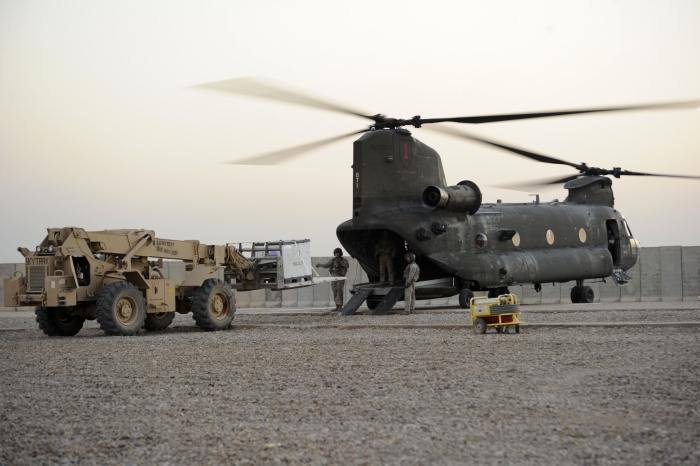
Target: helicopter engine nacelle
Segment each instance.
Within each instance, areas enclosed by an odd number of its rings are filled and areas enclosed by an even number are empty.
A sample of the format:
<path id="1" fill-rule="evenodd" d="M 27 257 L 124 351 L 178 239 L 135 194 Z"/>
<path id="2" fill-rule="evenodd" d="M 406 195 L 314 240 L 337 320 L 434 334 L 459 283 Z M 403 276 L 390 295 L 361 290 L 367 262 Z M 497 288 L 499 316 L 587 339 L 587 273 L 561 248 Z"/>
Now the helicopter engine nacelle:
<path id="1" fill-rule="evenodd" d="M 457 184 L 459 185 L 442 188 L 435 186 L 430 186 L 424 190 L 422 197 L 423 201 L 427 206 L 437 208 L 444 208 L 454 210 L 466 211 L 470 215 L 475 214 L 480 207 L 482 200 L 482 195 L 480 190 L 476 184 L 470 181 L 463 181 Z"/>

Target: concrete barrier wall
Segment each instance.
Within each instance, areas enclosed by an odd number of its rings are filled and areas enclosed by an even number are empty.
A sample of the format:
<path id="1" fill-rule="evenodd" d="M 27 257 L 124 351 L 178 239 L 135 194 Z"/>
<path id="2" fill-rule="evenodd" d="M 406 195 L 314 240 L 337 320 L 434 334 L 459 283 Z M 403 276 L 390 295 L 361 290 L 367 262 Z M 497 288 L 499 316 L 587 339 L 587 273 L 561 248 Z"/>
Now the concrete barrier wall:
<path id="1" fill-rule="evenodd" d="M 631 279 L 626 287 L 617 287 L 610 277 L 604 282 L 585 282 L 595 291 L 595 302 L 686 301 L 697 301 L 700 297 L 700 246 L 685 247 L 677 246 L 665 246 L 656 248 L 642 248 L 639 260 L 635 266 L 627 272 Z M 317 307 L 322 308 L 334 306 L 330 285 L 326 283 L 308 287 L 278 292 L 263 290 L 236 293 L 237 307 L 269 308 L 280 307 Z M 510 287 L 511 292 L 515 293 L 523 304 L 547 304 L 570 303 L 570 291 L 575 282 L 561 284 L 543 283 L 541 292 L 537 293 L 531 285 Z M 356 260 L 349 258 L 350 267 L 345 284 L 345 300 L 349 300 L 351 287 L 356 283 L 368 282 L 368 278 Z M 166 262 L 165 267 L 167 275 L 179 282 L 185 279 L 186 273 L 182 262 Z M 24 273 L 24 264 L 0 264 L 0 277 L 9 277 L 17 271 Z M 423 305 L 458 305 L 458 297 L 419 301 Z M 327 262 L 331 257 L 313 257 L 312 264 Z M 316 268 L 320 276 L 329 276 L 328 268 Z M 396 271 L 397 278 L 401 277 L 403 271 Z M 0 310 L 16 310 L 13 308 L 0 308 Z M 0 297 L 3 290 L 0 280 Z"/>
<path id="2" fill-rule="evenodd" d="M 26 269 L 24 263 L 15 264 L 14 262 L 10 264 L 0 264 L 0 299 L 4 300 L 4 293 L 3 280 L 4 278 L 13 276 L 16 272 L 20 272 L 24 274 Z M 0 311 L 13 311 L 17 308 L 13 308 L 1 307 L 5 302 L 0 302 Z"/>
<path id="3" fill-rule="evenodd" d="M 684 247 L 681 249 L 682 271 L 682 297 L 683 301 L 695 301 L 700 299 L 700 246 L 694 246 L 692 247 Z"/>

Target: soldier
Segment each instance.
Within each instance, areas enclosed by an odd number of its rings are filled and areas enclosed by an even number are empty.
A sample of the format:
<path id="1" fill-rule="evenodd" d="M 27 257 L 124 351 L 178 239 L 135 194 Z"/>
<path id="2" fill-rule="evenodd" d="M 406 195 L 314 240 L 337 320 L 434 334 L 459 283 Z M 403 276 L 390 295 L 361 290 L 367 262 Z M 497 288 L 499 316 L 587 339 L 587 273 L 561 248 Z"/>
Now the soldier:
<path id="1" fill-rule="evenodd" d="M 342 255 L 342 251 L 339 247 L 334 250 L 334 257 L 324 264 L 316 264 L 317 267 L 330 268 L 330 275 L 334 277 L 344 277 L 346 274 L 349 267 L 348 261 Z M 331 282 L 331 287 L 333 294 L 336 307 L 335 311 L 340 311 L 343 306 L 344 296 L 344 280 L 339 280 Z"/>
<path id="2" fill-rule="evenodd" d="M 415 311 L 415 284 L 419 278 L 420 268 L 415 262 L 415 254 L 408 252 L 405 257 L 407 264 L 404 272 L 405 286 L 404 298 L 405 304 L 405 310 L 409 315 Z"/>
<path id="3" fill-rule="evenodd" d="M 389 233 L 385 230 L 383 233 L 383 237 L 378 241 L 375 247 L 375 257 L 379 259 L 380 279 L 380 285 L 385 285 L 387 271 L 389 276 L 389 282 L 390 286 L 394 286 L 394 272 L 393 263 L 395 255 L 395 244 L 389 237 Z"/>

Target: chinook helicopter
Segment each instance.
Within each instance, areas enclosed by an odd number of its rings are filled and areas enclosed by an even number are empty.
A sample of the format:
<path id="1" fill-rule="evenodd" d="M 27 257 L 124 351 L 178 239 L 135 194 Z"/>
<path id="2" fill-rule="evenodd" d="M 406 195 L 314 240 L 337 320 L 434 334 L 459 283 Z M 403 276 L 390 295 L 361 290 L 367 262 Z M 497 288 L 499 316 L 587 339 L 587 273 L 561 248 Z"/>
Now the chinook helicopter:
<path id="1" fill-rule="evenodd" d="M 379 285 L 379 262 L 375 255 L 375 246 L 386 231 L 398 251 L 413 252 L 421 269 L 416 291 L 416 299 L 432 299 L 459 295 L 460 306 L 466 308 L 475 291 L 487 292 L 490 297 L 508 293 L 508 286 L 530 284 L 539 292 L 543 283 L 576 281 L 571 293 L 572 303 L 592 303 L 595 291 L 583 281 L 612 277 L 617 285 L 624 286 L 630 278 L 624 273 L 637 263 L 640 247 L 622 214 L 615 209 L 611 177 L 647 176 L 700 179 L 696 176 L 658 174 L 628 171 L 618 167 L 607 169 L 574 163 L 511 146 L 443 125 L 432 125 L 426 129 L 494 147 L 538 162 L 568 166 L 577 171 L 568 176 L 532 182 L 528 186 L 562 184 L 569 194 L 563 202 L 505 203 L 483 204 L 481 190 L 474 182 L 466 180 L 452 186 L 447 186 L 440 156 L 435 150 L 413 137 L 406 127 L 447 122 L 473 124 L 605 112 L 697 108 L 700 100 L 602 108 L 467 117 L 395 119 L 379 114 L 371 115 L 251 78 L 241 78 L 205 84 L 195 87 L 268 99 L 363 117 L 373 121 L 368 128 L 291 148 L 236 160 L 228 163 L 264 165 L 280 163 L 333 142 L 362 134 L 353 144 L 352 184 L 353 188 L 352 218 L 338 225 L 336 233 L 342 245 L 367 273 L 371 283 L 355 286 L 354 295 L 340 313 L 351 316 L 365 300 L 374 314 L 385 314 L 403 296 L 403 288 Z M 396 253 L 394 270 L 403 270 L 404 254 Z"/>

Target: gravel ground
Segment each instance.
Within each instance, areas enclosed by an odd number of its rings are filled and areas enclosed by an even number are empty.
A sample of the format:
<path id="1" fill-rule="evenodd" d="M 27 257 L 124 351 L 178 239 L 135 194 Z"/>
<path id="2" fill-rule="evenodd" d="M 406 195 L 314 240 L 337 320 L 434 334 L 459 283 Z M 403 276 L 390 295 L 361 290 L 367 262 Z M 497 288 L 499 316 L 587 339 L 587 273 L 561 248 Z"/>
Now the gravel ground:
<path id="1" fill-rule="evenodd" d="M 279 327 L 240 328 L 207 334 L 196 329 L 190 316 L 178 316 L 171 329 L 129 337 L 106 337 L 91 322 L 74 338 L 48 338 L 38 331 L 32 317 L 21 313 L 0 315 L 0 328 L 31 329 L 0 332 L 0 463 L 167 464 L 203 463 L 262 464 L 700 464 L 700 362 L 699 327 L 525 328 L 519 335 L 474 335 L 469 329 L 317 328 L 318 324 L 343 323 L 361 324 L 382 323 L 444 324 L 467 323 L 466 314 L 450 309 L 427 309 L 411 316 L 369 317 L 238 315 L 236 324 L 293 323 L 297 328 Z M 614 304 L 523 306 L 524 322 L 637 322 L 700 321 L 700 303 L 618 303 Z"/>

